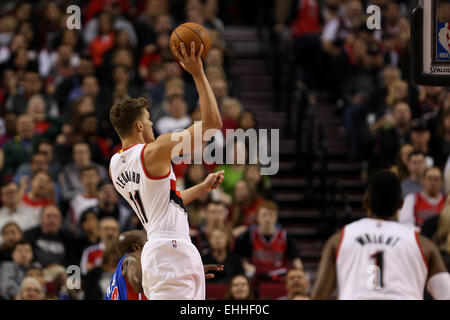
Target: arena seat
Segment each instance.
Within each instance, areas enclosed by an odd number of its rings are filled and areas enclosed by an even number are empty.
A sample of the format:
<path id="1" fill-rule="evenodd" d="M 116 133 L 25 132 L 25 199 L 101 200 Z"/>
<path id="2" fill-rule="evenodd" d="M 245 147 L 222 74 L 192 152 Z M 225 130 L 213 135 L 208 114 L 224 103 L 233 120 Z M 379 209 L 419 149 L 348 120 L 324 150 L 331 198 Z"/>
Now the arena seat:
<path id="1" fill-rule="evenodd" d="M 286 287 L 285 283 L 267 282 L 261 282 L 259 286 L 259 299 L 277 299 L 281 297 L 286 296 L 287 292 L 286 291 Z"/>
<path id="2" fill-rule="evenodd" d="M 224 299 L 226 292 L 228 288 L 228 284 L 214 284 L 210 283 L 212 284 L 206 284 L 206 298 L 210 300 L 217 300 Z"/>

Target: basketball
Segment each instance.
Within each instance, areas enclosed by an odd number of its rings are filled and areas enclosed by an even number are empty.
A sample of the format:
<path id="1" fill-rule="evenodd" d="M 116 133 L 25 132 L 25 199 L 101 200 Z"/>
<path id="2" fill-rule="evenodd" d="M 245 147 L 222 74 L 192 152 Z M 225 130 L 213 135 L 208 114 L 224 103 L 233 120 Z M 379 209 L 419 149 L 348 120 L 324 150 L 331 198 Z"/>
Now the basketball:
<path id="1" fill-rule="evenodd" d="M 173 31 L 170 37 L 170 49 L 175 57 L 176 57 L 173 51 L 173 45 L 181 53 L 179 46 L 182 41 L 184 43 L 187 54 L 190 55 L 191 41 L 195 42 L 196 54 L 200 48 L 203 43 L 204 47 L 201 58 L 204 59 L 208 53 L 210 49 L 211 45 L 211 40 L 210 35 L 207 29 L 200 25 L 192 22 L 188 22 L 180 25 Z"/>

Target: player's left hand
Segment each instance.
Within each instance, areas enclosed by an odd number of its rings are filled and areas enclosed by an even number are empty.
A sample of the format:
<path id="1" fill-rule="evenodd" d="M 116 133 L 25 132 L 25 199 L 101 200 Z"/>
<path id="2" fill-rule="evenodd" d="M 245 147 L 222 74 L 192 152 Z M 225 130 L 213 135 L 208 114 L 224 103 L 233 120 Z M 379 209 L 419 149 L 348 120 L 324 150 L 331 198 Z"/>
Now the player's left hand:
<path id="1" fill-rule="evenodd" d="M 203 182 L 205 188 L 205 192 L 207 193 L 214 189 L 216 189 L 220 186 L 224 179 L 223 174 L 224 174 L 224 170 L 220 171 L 217 171 L 219 172 L 209 174 Z"/>
<path id="2" fill-rule="evenodd" d="M 224 267 L 223 265 L 215 264 L 206 264 L 208 265 L 204 265 L 205 278 L 207 279 L 211 279 L 214 278 L 214 274 L 210 274 L 206 272 L 211 271 L 223 271 Z"/>

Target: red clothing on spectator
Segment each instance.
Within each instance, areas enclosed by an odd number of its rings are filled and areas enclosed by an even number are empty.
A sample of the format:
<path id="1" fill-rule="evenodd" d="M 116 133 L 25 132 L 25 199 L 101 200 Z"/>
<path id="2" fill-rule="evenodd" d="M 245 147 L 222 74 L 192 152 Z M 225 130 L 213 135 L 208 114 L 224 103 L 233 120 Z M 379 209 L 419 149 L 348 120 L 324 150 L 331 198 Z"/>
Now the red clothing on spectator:
<path id="1" fill-rule="evenodd" d="M 84 12 L 84 21 L 85 23 L 102 11 L 103 11 L 106 5 L 110 4 L 117 3 L 120 5 L 122 12 L 128 12 L 130 9 L 130 5 L 128 1 L 129 0 L 90 0 Z"/>
<path id="2" fill-rule="evenodd" d="M 422 194 L 420 191 L 415 194 L 416 198 L 414 208 L 415 224 L 420 227 L 423 225 L 424 221 L 434 216 L 439 215 L 445 206 L 446 198 L 442 193 L 440 194 L 441 200 L 435 205 L 431 204 Z"/>
<path id="3" fill-rule="evenodd" d="M 102 65 L 103 63 L 103 59 L 104 55 L 107 51 L 113 47 L 114 43 L 114 39 L 115 37 L 113 33 L 110 33 L 110 34 L 98 37 L 90 43 L 90 54 L 95 66 L 97 67 Z"/>
<path id="4" fill-rule="evenodd" d="M 318 34 L 321 32 L 320 17 L 320 8 L 316 0 L 300 0 L 299 3 L 299 7 L 297 13 L 296 18 L 291 25 L 291 29 L 295 38 L 306 34 Z"/>
<path id="5" fill-rule="evenodd" d="M 260 231 L 258 227 L 252 229 L 251 235 L 252 249 L 252 257 L 251 261 L 253 265 L 255 265 L 257 274 L 265 274 L 271 271 L 282 268 L 288 268 L 288 258 L 286 254 L 287 246 L 287 234 L 284 229 L 278 228 L 272 236 L 269 241 L 264 236 Z"/>
<path id="6" fill-rule="evenodd" d="M 29 206 L 37 208 L 41 208 L 54 203 L 53 200 L 46 199 L 42 200 L 37 200 L 39 201 L 33 200 L 31 199 L 28 194 L 25 194 L 22 199 L 23 202 Z"/>
<path id="7" fill-rule="evenodd" d="M 255 222 L 255 218 L 258 208 L 261 203 L 265 201 L 265 199 L 261 197 L 259 197 L 250 205 L 244 208 L 242 208 L 242 211 L 244 215 L 243 220 L 243 225 L 249 226 L 250 225 Z M 233 206 L 231 206 L 229 210 L 229 220 L 231 220 L 233 216 Z"/>

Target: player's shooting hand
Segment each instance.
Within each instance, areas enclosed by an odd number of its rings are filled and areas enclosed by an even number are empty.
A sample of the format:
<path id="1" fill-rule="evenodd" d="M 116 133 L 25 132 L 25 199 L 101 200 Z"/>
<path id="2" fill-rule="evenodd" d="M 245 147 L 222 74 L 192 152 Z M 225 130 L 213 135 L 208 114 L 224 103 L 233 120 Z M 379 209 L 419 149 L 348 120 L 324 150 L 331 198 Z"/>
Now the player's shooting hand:
<path id="1" fill-rule="evenodd" d="M 220 186 L 224 179 L 223 174 L 224 174 L 224 170 L 220 171 L 217 171 L 219 172 L 209 174 L 203 182 L 206 194 L 207 193 L 211 191 L 211 190 L 216 189 Z"/>
<path id="2" fill-rule="evenodd" d="M 204 265 L 205 278 L 207 279 L 211 279 L 214 278 L 214 274 L 210 274 L 206 272 L 211 271 L 223 271 L 224 267 L 223 265 L 215 264 L 206 264 L 208 265 Z"/>
<path id="3" fill-rule="evenodd" d="M 203 71 L 203 66 L 201 58 L 204 48 L 203 44 L 199 47 L 197 55 L 196 53 L 195 42 L 191 42 L 190 55 L 186 52 L 185 46 L 183 42 L 180 43 L 180 48 L 172 47 L 172 50 L 176 57 L 179 61 L 182 67 L 194 77 L 199 76 Z"/>

